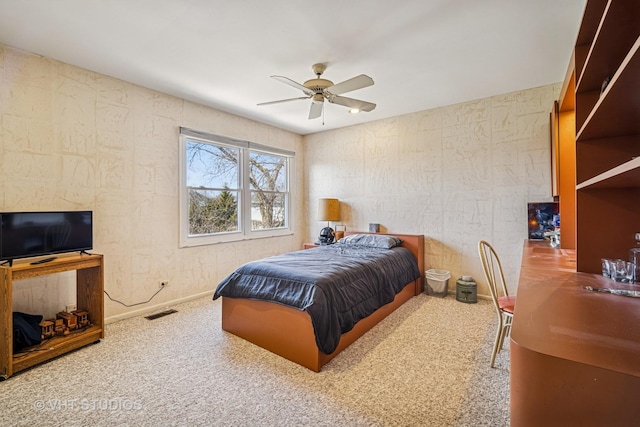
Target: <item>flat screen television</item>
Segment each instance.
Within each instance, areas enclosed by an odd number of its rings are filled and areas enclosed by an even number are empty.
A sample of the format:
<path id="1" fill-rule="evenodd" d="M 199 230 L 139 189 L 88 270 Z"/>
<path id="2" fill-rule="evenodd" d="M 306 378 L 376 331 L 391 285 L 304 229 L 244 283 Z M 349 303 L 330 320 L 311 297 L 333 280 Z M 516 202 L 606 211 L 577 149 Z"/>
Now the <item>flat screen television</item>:
<path id="1" fill-rule="evenodd" d="M 92 211 L 59 211 L 55 212 L 0 212 L 0 260 L 11 265 L 14 259 L 33 257 L 77 251 L 81 252 L 93 249 Z"/>

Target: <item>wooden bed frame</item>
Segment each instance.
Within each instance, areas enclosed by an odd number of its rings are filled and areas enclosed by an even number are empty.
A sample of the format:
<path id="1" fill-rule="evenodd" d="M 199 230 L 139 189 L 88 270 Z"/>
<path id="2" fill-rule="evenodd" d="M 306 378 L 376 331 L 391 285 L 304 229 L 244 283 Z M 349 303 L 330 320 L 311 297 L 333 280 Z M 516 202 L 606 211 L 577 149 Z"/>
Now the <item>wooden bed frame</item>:
<path id="1" fill-rule="evenodd" d="M 402 246 L 408 248 L 416 258 L 421 278 L 407 284 L 391 303 L 386 304 L 370 315 L 356 323 L 353 329 L 342 335 L 336 350 L 330 354 L 325 354 L 318 349 L 311 319 L 307 312 L 271 302 L 254 300 L 222 297 L 222 329 L 316 372 L 320 372 L 320 368 L 404 303 L 414 296 L 423 292 L 424 250 L 424 235 L 384 234 L 400 237 L 403 241 Z M 359 233 L 347 231 L 346 235 Z"/>

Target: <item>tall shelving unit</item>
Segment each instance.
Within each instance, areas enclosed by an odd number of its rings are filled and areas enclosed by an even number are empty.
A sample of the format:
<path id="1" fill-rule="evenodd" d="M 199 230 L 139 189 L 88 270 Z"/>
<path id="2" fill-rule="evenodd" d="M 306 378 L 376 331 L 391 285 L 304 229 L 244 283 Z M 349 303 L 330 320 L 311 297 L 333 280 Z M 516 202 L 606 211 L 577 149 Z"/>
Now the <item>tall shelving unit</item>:
<path id="1" fill-rule="evenodd" d="M 575 47 L 575 72 L 576 80 L 575 103 L 576 133 L 576 205 L 577 271 L 597 274 L 601 271 L 600 258 L 626 258 L 629 249 L 635 246 L 634 234 L 640 231 L 640 156 L 640 110 L 640 3 L 636 0 L 588 0 Z"/>
<path id="2" fill-rule="evenodd" d="M 518 304 L 515 310 L 511 335 L 510 360 L 510 402 L 511 426 L 566 425 L 635 425 L 640 417 L 640 411 L 633 398 L 640 385 L 640 312 L 637 299 L 589 291 L 584 287 L 601 288 L 613 287 L 614 282 L 602 276 L 600 257 L 626 258 L 631 247 L 635 246 L 634 234 L 640 231 L 640 157 L 640 103 L 640 0 L 588 0 L 559 105 L 567 101 L 565 123 L 563 128 L 563 107 L 556 104 L 552 113 L 553 136 L 572 145 L 575 150 L 573 185 L 562 188 L 567 157 L 560 151 L 560 208 L 569 196 L 575 196 L 576 250 L 559 251 L 535 242 L 525 243 L 518 290 Z M 565 215 L 561 213 L 562 243 L 565 235 Z M 618 283 L 614 287 L 630 288 L 630 284 Z M 575 84 L 574 96 L 566 88 Z M 570 103 L 572 98 L 575 104 L 573 112 Z"/>

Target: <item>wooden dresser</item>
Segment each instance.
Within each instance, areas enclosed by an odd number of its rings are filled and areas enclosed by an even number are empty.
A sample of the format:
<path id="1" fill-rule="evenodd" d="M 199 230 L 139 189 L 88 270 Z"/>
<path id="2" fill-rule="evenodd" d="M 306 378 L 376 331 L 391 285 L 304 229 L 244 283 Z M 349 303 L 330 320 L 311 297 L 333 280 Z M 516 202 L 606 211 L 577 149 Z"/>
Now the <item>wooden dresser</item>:
<path id="1" fill-rule="evenodd" d="M 515 313 L 511 334 L 510 358 L 511 426 L 570 425 L 639 425 L 640 419 L 640 299 L 584 290 L 584 286 L 640 289 L 640 285 L 620 284 L 596 274 L 576 273 L 576 251 L 551 248 L 546 242 L 527 242 L 524 246 Z"/>

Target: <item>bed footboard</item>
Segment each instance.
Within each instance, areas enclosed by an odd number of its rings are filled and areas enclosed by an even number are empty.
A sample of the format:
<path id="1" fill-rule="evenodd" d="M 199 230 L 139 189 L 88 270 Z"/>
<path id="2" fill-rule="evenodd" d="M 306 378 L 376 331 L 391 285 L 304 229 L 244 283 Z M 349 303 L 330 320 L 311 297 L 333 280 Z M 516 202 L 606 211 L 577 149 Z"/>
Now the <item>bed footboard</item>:
<path id="1" fill-rule="evenodd" d="M 417 284 L 412 281 L 399 293 L 391 303 L 387 304 L 357 323 L 352 330 L 342 335 L 338 346 L 334 352 L 330 354 L 322 353 L 317 347 L 312 323 L 309 315 L 305 312 L 275 303 L 263 301 L 222 297 L 222 329 L 316 372 L 320 371 L 321 367 L 328 362 L 414 295 Z"/>

